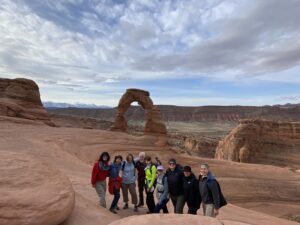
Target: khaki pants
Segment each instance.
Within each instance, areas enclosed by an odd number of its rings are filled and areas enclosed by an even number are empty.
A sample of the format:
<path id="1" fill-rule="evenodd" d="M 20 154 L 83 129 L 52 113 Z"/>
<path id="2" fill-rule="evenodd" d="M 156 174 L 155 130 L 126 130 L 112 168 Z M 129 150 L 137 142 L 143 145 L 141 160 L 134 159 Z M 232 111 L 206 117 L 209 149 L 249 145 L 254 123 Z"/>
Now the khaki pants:
<path id="1" fill-rule="evenodd" d="M 136 185 L 135 183 L 127 184 L 122 183 L 121 189 L 122 187 L 123 201 L 124 203 L 128 203 L 129 199 L 128 198 L 128 190 L 129 190 L 131 197 L 132 203 L 133 205 L 137 205 L 137 200 Z"/>
<path id="2" fill-rule="evenodd" d="M 106 192 L 106 180 L 102 181 L 97 181 L 95 187 L 97 193 L 100 199 L 99 202 L 100 206 L 104 207 L 105 209 L 106 207 L 106 202 L 105 198 Z"/>
<path id="3" fill-rule="evenodd" d="M 206 204 L 202 203 L 203 211 L 204 216 L 215 217 L 214 209 L 214 205 L 212 204 Z"/>

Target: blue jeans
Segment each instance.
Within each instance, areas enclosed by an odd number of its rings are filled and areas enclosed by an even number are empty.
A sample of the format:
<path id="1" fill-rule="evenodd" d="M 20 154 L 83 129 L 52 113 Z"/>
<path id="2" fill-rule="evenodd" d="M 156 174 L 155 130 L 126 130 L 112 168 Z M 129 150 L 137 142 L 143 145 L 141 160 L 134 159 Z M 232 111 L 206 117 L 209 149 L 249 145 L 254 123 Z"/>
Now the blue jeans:
<path id="1" fill-rule="evenodd" d="M 115 187 L 113 191 L 114 193 L 114 197 L 110 208 L 112 208 L 112 209 L 116 207 L 120 198 L 120 190 L 117 190 Z"/>
<path id="2" fill-rule="evenodd" d="M 160 210 L 163 209 L 163 213 L 167 213 L 165 214 L 169 213 L 167 208 L 167 204 L 169 200 L 170 199 L 164 199 L 161 204 L 157 203 L 154 209 L 154 213 L 160 213 Z"/>

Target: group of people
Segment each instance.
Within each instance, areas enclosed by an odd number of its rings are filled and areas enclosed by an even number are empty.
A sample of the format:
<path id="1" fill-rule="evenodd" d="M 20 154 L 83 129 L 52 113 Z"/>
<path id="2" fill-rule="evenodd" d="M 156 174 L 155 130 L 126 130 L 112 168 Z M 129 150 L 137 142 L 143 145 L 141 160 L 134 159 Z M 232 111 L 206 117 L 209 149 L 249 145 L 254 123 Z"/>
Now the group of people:
<path id="1" fill-rule="evenodd" d="M 184 205 L 187 204 L 189 214 L 196 214 L 202 203 L 203 212 L 205 216 L 215 217 L 218 213 L 218 210 L 227 203 L 221 191 L 219 183 L 210 171 L 207 163 L 200 164 L 200 174 L 197 179 L 190 166 L 182 166 L 177 163 L 175 159 L 170 159 L 166 171 L 159 159 L 157 157 L 154 163 L 149 155 L 146 156 L 144 152 L 140 153 L 136 160 L 132 154 L 127 154 L 125 161 L 121 155 L 115 156 L 113 162 L 110 162 L 110 156 L 108 152 L 103 152 L 100 156 L 98 161 L 95 163 L 92 171 L 91 182 L 97 193 L 100 199 L 100 206 L 106 208 L 106 201 L 105 199 L 107 186 L 106 179 L 108 176 L 109 180 L 108 185 L 109 193 L 114 196 L 109 209 L 112 213 L 116 214 L 119 209 L 118 202 L 120 198 L 120 191 L 122 191 L 123 201 L 124 202 L 123 209 L 129 209 L 129 204 L 128 191 L 130 194 L 134 212 L 137 212 L 139 207 L 144 206 L 144 191 L 146 194 L 146 204 L 148 208 L 148 213 L 160 213 L 161 209 L 164 213 L 168 213 L 167 203 L 171 200 L 174 207 L 174 213 L 182 214 Z M 136 180 L 138 185 L 138 195 L 136 191 Z M 154 195 L 156 195 L 157 201 L 155 204 Z"/>

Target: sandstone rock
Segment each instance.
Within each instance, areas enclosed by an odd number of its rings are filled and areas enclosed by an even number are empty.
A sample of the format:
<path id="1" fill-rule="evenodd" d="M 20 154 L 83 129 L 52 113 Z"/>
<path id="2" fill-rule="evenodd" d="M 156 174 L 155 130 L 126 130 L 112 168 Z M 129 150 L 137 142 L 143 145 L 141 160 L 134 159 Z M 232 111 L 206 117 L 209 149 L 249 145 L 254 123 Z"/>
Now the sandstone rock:
<path id="1" fill-rule="evenodd" d="M 127 131 L 127 122 L 124 115 L 129 108 L 132 102 L 138 102 L 142 107 L 145 111 L 146 119 L 146 123 L 144 131 L 145 134 L 155 134 L 166 135 L 167 131 L 165 125 L 161 119 L 160 110 L 155 106 L 154 106 L 152 101 L 150 97 L 150 93 L 146 91 L 137 89 L 127 89 L 126 92 L 119 101 L 117 114 L 114 125 L 111 128 L 112 131 Z"/>
<path id="2" fill-rule="evenodd" d="M 75 193 L 69 180 L 57 170 L 45 164 L 30 156 L 24 154 L 5 151 L 0 151 L 0 169 L 1 173 L 0 180 L 0 194 L 1 198 L 0 203 L 0 224 L 19 225 L 57 225 L 63 222 L 73 210 L 75 199 L 74 200 Z"/>
<path id="3" fill-rule="evenodd" d="M 39 89 L 37 85 L 34 81 L 20 78 L 16 79 L 4 79 L 0 78 L 0 116 L 5 116 L 23 118 L 33 120 L 38 120 L 42 121 L 48 125 L 53 126 L 55 124 L 51 122 L 46 111 L 43 106 L 40 97 Z"/>
<path id="4" fill-rule="evenodd" d="M 122 219 L 109 224 L 110 225 L 133 225 L 131 224 L 148 225 L 158 224 L 169 225 L 181 225 L 186 224 L 186 225 L 190 224 L 197 225 L 221 225 L 224 223 L 221 223 L 218 219 L 207 217 L 197 215 L 197 216 L 193 215 L 189 215 L 183 214 L 185 215 L 171 214 L 166 215 L 164 214 L 152 214 L 154 215 L 133 216 Z"/>
<path id="5" fill-rule="evenodd" d="M 290 155 L 292 160 L 296 160 L 294 156 L 299 155 L 299 151 L 297 149 L 300 145 L 300 123 L 279 122 L 263 120 L 241 120 L 238 126 L 232 130 L 226 138 L 220 141 L 216 150 L 215 158 L 220 159 L 224 159 L 239 162 L 266 163 L 271 162 L 271 164 L 279 164 L 284 165 L 284 160 Z"/>

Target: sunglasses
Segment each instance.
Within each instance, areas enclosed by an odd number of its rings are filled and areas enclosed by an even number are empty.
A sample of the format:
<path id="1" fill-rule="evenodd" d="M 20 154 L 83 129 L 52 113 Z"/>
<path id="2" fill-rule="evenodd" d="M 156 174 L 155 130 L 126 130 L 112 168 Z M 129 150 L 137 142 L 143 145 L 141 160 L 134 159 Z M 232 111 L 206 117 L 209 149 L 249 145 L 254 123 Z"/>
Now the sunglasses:
<path id="1" fill-rule="evenodd" d="M 171 163 L 168 164 L 170 165 L 176 165 L 176 164 L 171 162 Z"/>

